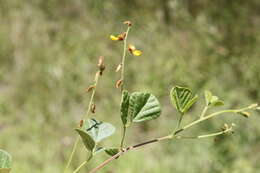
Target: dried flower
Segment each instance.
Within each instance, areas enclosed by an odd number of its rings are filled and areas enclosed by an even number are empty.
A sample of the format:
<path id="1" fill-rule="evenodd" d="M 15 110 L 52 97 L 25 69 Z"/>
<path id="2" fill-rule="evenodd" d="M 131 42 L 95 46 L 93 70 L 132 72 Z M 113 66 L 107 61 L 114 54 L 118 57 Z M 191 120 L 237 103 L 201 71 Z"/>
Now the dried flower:
<path id="1" fill-rule="evenodd" d="M 142 53 L 142 51 L 141 51 L 135 48 L 137 47 L 133 46 L 135 45 L 129 44 L 128 48 L 129 52 L 135 56 L 140 56 Z"/>

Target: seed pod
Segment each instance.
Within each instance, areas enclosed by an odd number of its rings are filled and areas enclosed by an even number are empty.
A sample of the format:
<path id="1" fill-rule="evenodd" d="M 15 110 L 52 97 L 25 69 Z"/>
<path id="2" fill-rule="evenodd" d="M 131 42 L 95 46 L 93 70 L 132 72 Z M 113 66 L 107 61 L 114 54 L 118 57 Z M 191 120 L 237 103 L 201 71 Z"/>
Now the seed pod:
<path id="1" fill-rule="evenodd" d="M 105 56 L 101 56 L 99 57 L 99 61 L 98 65 L 100 73 L 98 74 L 102 75 L 104 70 L 105 70 L 104 57 Z"/>
<path id="2" fill-rule="evenodd" d="M 83 126 L 84 120 L 80 120 L 79 125 L 80 128 L 84 127 Z"/>
<path id="3" fill-rule="evenodd" d="M 90 85 L 87 89 L 86 87 L 86 92 L 88 92 L 92 91 L 95 87 L 95 85 Z"/>
<path id="4" fill-rule="evenodd" d="M 130 28 L 132 25 L 131 21 L 124 21 L 124 24 L 128 25 Z"/>
<path id="5" fill-rule="evenodd" d="M 94 114 L 96 111 L 96 105 L 93 103 L 91 106 L 91 112 Z"/>
<path id="6" fill-rule="evenodd" d="M 121 70 L 122 66 L 121 62 L 117 67 L 116 70 L 116 72 L 119 72 Z"/>
<path id="7" fill-rule="evenodd" d="M 122 85 L 123 81 L 122 79 L 121 79 L 117 81 L 116 84 L 116 88 L 118 88 Z"/>

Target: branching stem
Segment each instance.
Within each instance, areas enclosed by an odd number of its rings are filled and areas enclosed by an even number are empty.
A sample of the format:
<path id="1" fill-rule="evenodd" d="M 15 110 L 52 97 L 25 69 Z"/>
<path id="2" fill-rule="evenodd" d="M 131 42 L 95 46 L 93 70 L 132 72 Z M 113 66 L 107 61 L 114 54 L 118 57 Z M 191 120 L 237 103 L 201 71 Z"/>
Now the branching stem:
<path id="1" fill-rule="evenodd" d="M 201 122 L 209 119 L 221 114 L 228 113 L 235 113 L 243 111 L 250 109 L 252 109 L 253 108 L 249 106 L 241 109 L 233 109 L 220 111 L 210 114 L 199 119 L 194 121 L 180 129 L 176 130 L 174 134 L 154 139 L 138 144 L 123 149 L 115 155 L 111 157 L 105 161 L 95 168 L 90 171 L 89 173 L 95 173 L 105 166 L 109 163 L 125 153 L 129 151 L 149 144 L 156 143 L 160 141 L 175 139 L 194 139 L 211 137 L 221 135 L 228 132 L 226 131 L 231 129 L 228 129 L 223 131 L 205 135 L 202 135 L 194 137 L 184 137 L 178 136 L 176 135 L 187 129 Z"/>

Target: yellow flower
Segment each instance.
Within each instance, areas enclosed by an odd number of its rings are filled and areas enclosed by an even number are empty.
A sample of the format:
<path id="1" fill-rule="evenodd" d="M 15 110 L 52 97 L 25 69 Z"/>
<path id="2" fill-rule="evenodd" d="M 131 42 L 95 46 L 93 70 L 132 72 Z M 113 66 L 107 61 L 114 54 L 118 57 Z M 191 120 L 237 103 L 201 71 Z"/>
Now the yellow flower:
<path id="1" fill-rule="evenodd" d="M 140 56 L 142 53 L 142 51 L 135 48 L 135 46 L 131 44 L 129 44 L 128 48 L 129 52 L 135 56 Z"/>
<path id="2" fill-rule="evenodd" d="M 126 35 L 125 31 L 124 33 L 119 34 L 118 36 L 110 35 L 110 39 L 114 41 L 121 41 L 125 39 Z"/>
<path id="3" fill-rule="evenodd" d="M 113 35 L 110 35 L 110 39 L 114 41 L 118 41 L 119 39 L 119 38 Z"/>
<path id="4" fill-rule="evenodd" d="M 134 50 L 132 54 L 135 56 L 140 56 L 142 53 L 142 51 L 138 50 Z"/>

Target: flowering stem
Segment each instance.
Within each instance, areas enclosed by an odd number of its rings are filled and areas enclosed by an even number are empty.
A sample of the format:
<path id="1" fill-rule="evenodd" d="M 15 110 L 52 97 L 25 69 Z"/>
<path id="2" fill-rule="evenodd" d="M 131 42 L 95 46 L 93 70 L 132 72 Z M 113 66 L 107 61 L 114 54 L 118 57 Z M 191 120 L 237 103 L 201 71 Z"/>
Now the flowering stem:
<path id="1" fill-rule="evenodd" d="M 124 40 L 124 47 L 123 52 L 121 65 L 122 65 L 121 71 L 121 75 L 120 79 L 122 80 L 121 89 L 122 92 L 124 88 L 124 82 L 125 84 L 124 79 L 125 66 L 125 62 L 127 47 L 127 40 L 128 34 L 130 30 L 130 28 L 132 27 L 128 26 Z"/>
<path id="2" fill-rule="evenodd" d="M 124 88 L 124 82 L 125 84 L 124 80 L 125 64 L 126 53 L 127 49 L 127 42 L 128 34 L 130 30 L 130 28 L 132 27 L 128 26 L 124 40 L 124 47 L 123 52 L 121 65 L 122 65 L 121 71 L 121 75 L 120 80 L 122 81 L 121 88 L 121 93 L 123 92 Z M 126 127 L 127 126 L 123 125 L 123 133 L 120 145 L 121 150 L 123 147 L 126 134 Z"/>
<path id="3" fill-rule="evenodd" d="M 88 117 L 89 114 L 91 109 L 92 103 L 93 105 L 94 98 L 96 91 L 96 87 L 97 87 L 100 75 L 100 71 L 99 70 L 96 74 L 94 81 L 94 87 L 92 91 L 91 97 L 89 103 L 86 115 L 84 116 L 87 117 Z M 78 136 L 74 143 L 73 148 L 68 161 L 64 170 L 64 173 L 66 173 L 66 172 L 70 165 L 72 161 L 76 151 L 78 144 L 80 140 L 80 139 Z"/>

